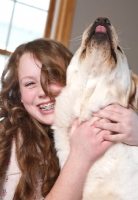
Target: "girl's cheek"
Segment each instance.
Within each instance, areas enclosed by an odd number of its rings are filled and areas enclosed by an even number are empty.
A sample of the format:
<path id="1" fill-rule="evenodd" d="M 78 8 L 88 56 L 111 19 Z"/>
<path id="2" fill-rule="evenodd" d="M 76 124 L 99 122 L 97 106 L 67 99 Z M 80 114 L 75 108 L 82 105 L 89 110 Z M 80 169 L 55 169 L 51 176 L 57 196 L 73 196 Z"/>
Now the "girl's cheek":
<path id="1" fill-rule="evenodd" d="M 34 93 L 32 91 L 26 90 L 24 91 L 23 89 L 21 92 L 21 99 L 29 102 L 34 96 Z"/>

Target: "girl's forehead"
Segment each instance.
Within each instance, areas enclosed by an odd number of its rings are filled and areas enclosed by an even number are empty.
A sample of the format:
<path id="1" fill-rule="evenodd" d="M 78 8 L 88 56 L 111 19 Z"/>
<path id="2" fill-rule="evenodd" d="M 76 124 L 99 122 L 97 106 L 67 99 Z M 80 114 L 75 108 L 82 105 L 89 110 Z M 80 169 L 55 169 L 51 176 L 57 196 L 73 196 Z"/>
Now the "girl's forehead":
<path id="1" fill-rule="evenodd" d="M 19 61 L 18 70 L 18 75 L 19 79 L 21 79 L 26 76 L 40 75 L 40 73 L 42 65 L 37 59 L 35 59 L 31 53 L 26 53 L 22 55 Z"/>
<path id="2" fill-rule="evenodd" d="M 29 63 L 30 64 L 31 63 L 39 67 L 40 69 L 41 67 L 41 62 L 35 58 L 33 54 L 29 52 L 24 53 L 20 58 L 19 61 L 19 68 L 21 64 L 22 67 L 22 64 L 26 64 Z"/>

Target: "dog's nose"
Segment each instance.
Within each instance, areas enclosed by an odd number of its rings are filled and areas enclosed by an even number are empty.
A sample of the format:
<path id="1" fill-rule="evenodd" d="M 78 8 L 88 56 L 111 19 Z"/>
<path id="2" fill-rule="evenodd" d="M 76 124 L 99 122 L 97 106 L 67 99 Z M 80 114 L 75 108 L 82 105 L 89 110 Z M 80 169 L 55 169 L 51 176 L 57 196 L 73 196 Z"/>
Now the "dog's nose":
<path id="1" fill-rule="evenodd" d="M 94 23 L 99 24 L 99 25 L 106 24 L 111 25 L 111 24 L 108 18 L 107 18 L 100 17 L 96 19 Z"/>

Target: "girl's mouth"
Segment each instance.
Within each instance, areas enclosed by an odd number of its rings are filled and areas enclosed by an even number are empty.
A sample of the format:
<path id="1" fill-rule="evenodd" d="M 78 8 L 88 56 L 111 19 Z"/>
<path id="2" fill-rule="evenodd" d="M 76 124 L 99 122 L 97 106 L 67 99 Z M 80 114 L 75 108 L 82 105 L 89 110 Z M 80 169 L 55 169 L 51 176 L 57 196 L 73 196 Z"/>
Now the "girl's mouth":
<path id="1" fill-rule="evenodd" d="M 49 104 L 40 105 L 39 107 L 41 110 L 48 111 L 54 108 L 55 104 L 56 103 L 47 103 Z"/>

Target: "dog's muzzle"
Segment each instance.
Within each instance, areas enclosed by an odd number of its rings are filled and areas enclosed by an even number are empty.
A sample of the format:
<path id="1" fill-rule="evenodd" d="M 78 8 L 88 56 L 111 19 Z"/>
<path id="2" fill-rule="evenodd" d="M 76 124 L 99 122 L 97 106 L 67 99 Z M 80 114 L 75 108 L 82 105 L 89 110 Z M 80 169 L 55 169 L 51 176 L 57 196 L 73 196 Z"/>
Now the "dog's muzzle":
<path id="1" fill-rule="evenodd" d="M 108 18 L 107 18 L 99 17 L 101 18 L 97 18 L 91 27 L 89 31 L 89 35 L 86 41 L 86 44 L 88 44 L 91 40 L 93 37 L 96 42 L 96 43 L 100 45 L 101 43 L 105 41 L 109 41 L 111 49 L 111 53 L 115 61 L 116 64 L 117 60 L 117 57 L 115 51 L 113 47 L 112 35 L 111 24 Z M 119 48 L 118 46 L 117 48 Z"/>

